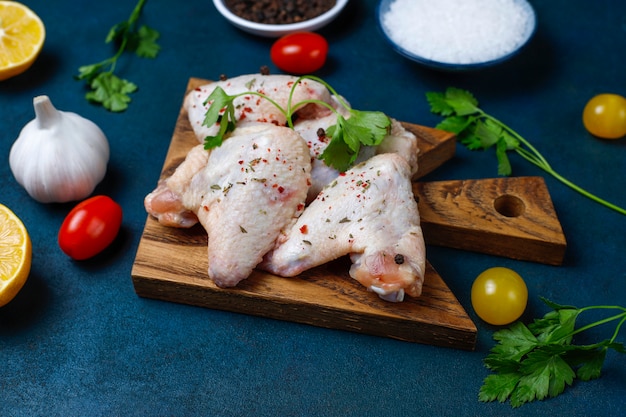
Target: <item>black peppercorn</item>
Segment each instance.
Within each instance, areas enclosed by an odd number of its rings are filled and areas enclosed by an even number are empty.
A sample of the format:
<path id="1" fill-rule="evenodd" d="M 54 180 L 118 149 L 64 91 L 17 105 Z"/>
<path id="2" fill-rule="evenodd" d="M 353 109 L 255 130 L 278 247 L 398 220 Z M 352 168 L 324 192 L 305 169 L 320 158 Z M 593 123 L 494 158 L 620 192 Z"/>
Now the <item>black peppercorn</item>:
<path id="1" fill-rule="evenodd" d="M 337 0 L 225 0 L 225 6 L 236 15 L 244 19 L 258 23 L 271 24 L 287 24 L 299 22 L 311 19 L 320 15 L 332 8 L 335 4 Z"/>

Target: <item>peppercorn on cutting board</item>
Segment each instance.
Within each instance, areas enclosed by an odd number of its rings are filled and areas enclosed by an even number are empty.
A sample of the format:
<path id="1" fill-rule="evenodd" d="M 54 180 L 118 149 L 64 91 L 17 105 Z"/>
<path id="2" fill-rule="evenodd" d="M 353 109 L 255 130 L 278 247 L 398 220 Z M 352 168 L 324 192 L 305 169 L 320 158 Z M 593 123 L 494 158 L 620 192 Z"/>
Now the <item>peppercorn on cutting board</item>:
<path id="1" fill-rule="evenodd" d="M 135 291 L 139 296 L 319 326 L 393 338 L 413 342 L 472 350 L 475 346 L 477 329 L 448 287 L 432 266 L 428 263 L 422 297 L 413 299 L 407 296 L 403 303 L 391 303 L 382 300 L 348 276 L 349 260 L 344 258 L 310 270 L 295 278 L 284 278 L 255 270 L 251 276 L 232 289 L 221 289 L 208 279 L 207 238 L 205 231 L 199 224 L 190 229 L 178 229 L 161 226 L 155 219 L 148 217 L 139 245 L 131 273 Z M 424 175 L 438 167 L 454 155 L 455 143 L 453 134 L 417 125 L 405 124 L 420 140 L 420 174 Z M 189 149 L 198 143 L 188 121 L 186 111 L 181 108 L 171 143 L 163 166 L 162 177 L 170 175 L 185 157 Z M 192 78 L 189 82 L 187 91 L 210 81 Z"/>

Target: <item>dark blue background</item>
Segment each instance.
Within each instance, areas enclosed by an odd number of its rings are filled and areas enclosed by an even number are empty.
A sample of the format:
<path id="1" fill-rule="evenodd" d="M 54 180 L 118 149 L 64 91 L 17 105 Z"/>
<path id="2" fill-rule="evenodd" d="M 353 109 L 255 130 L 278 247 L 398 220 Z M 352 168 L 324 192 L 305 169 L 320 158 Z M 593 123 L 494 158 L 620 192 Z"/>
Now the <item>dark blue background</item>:
<path id="1" fill-rule="evenodd" d="M 617 416 L 626 410 L 626 358 L 609 352 L 600 380 L 575 384 L 559 397 L 512 410 L 508 404 L 478 403 L 477 392 L 488 372 L 481 363 L 494 342 L 491 337 L 495 328 L 481 322 L 472 311 L 469 293 L 473 279 L 484 269 L 501 264 L 517 270 L 526 280 L 530 298 L 524 321 L 547 312 L 539 297 L 573 305 L 611 304 L 626 305 L 626 218 L 584 198 L 516 156 L 512 156 L 514 175 L 544 175 L 569 244 L 564 265 L 557 267 L 429 246 L 427 256 L 479 327 L 478 343 L 473 353 L 139 298 L 133 290 L 130 271 L 146 217 L 142 197 L 156 185 L 189 77 L 250 74 L 267 64 L 277 74 L 269 59 L 271 40 L 248 35 L 234 28 L 220 17 L 209 0 L 148 0 L 143 21 L 161 32 L 162 52 L 156 60 L 122 59 L 117 70 L 140 86 L 127 112 L 115 115 L 85 102 L 83 84 L 72 79 L 79 66 L 107 58 L 112 51 L 103 41 L 110 26 L 128 17 L 135 2 L 116 0 L 98 2 L 27 0 L 47 25 L 47 37 L 43 52 L 33 67 L 23 75 L 0 83 L 0 202 L 10 207 L 25 222 L 33 241 L 33 263 L 30 278 L 15 300 L 0 310 L 0 414 L 11 416 L 42 415 L 216 415 L 223 416 L 282 415 L 370 415 L 495 416 L 510 415 Z M 430 113 L 423 93 L 455 86 L 472 90 L 485 109 L 527 137 L 564 177 L 626 208 L 626 139 L 605 142 L 591 137 L 581 124 L 581 112 L 588 98 L 602 92 L 626 93 L 626 3 L 621 0 L 533 0 L 539 27 L 529 47 L 508 63 L 473 73 L 442 73 L 422 68 L 391 51 L 376 25 L 376 1 L 352 1 L 336 22 L 321 31 L 330 41 L 330 59 L 319 73 L 358 109 L 381 110 L 401 120 L 432 126 L 440 120 Z M 58 109 L 76 112 L 96 122 L 108 136 L 112 152 L 107 177 L 96 191 L 114 197 L 124 208 L 123 232 L 113 246 L 102 255 L 85 262 L 74 262 L 61 253 L 56 242 L 57 230 L 72 204 L 38 204 L 16 183 L 8 167 L 9 150 L 24 124 L 33 118 L 32 97 L 47 93 Z M 456 158 L 426 178 L 430 180 L 496 177 L 496 160 L 492 153 L 472 153 L 458 146 Z M 612 335 L 612 328 L 601 328 L 577 339 L 583 343 Z"/>

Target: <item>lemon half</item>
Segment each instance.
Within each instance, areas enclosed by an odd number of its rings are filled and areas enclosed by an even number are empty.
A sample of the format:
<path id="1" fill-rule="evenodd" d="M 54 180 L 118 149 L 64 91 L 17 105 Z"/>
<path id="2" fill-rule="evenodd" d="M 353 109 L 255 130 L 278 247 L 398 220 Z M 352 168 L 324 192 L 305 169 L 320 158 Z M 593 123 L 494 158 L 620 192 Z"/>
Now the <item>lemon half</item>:
<path id="1" fill-rule="evenodd" d="M 40 18 L 29 8 L 19 2 L 0 0 L 0 81 L 13 77 L 26 71 L 34 62 L 38 56 L 43 46 L 45 38 L 45 27 Z"/>
<path id="2" fill-rule="evenodd" d="M 12 300 L 22 288 L 29 275 L 31 266 L 32 250 L 31 241 L 26 228 L 20 219 L 9 209 L 0 203 L 0 307 L 4 306 Z"/>

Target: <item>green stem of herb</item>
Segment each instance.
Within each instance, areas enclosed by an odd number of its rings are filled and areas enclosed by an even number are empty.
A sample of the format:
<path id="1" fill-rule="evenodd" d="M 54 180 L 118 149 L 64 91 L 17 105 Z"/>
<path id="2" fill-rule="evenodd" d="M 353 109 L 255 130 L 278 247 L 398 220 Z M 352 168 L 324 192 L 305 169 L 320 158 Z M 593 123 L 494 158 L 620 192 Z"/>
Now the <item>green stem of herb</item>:
<path id="1" fill-rule="evenodd" d="M 147 0 L 139 0 L 132 12 L 128 20 L 129 24 L 132 26 L 139 18 L 142 10 Z"/>
<path id="2" fill-rule="evenodd" d="M 124 52 L 126 48 L 128 41 L 128 37 L 124 36 L 121 41 L 118 49 L 115 54 L 111 57 L 100 62 L 97 66 L 103 67 L 109 65 L 108 73 L 113 73 L 115 70 L 116 64 L 119 58 Z M 139 18 L 143 8 L 147 0 L 139 0 L 128 19 L 129 29 L 133 27 Z"/>
<path id="3" fill-rule="evenodd" d="M 265 94 L 253 91 L 248 91 L 242 93 L 236 94 L 233 99 L 236 97 L 245 96 L 251 96 L 249 95 L 257 96 L 270 102 L 274 106 L 275 106 L 280 113 L 286 118 L 291 127 L 293 127 L 291 121 L 291 114 L 289 113 L 289 109 L 290 105 L 288 103 L 288 110 L 283 109 L 276 101 L 265 95 Z"/>
<path id="4" fill-rule="evenodd" d="M 615 331 L 613 335 L 610 340 L 610 342 L 615 342 L 613 341 L 617 338 L 617 334 L 618 335 L 622 325 L 626 322 L 626 314 L 625 314 L 616 327 Z"/>
<path id="5" fill-rule="evenodd" d="M 529 151 L 520 146 L 514 149 L 520 156 L 546 172 L 565 185 L 592 200 L 623 215 L 626 215 L 626 210 L 595 195 L 568 180 L 556 172 L 550 165 L 540 152 L 535 148 L 526 140 L 515 131 L 497 119 L 485 113 L 477 107 L 477 111 L 480 116 L 491 120 L 503 127 L 510 134 L 515 137 L 518 141 L 529 149 Z"/>
<path id="6" fill-rule="evenodd" d="M 303 79 L 309 79 L 317 82 L 325 86 L 330 92 L 339 102 L 344 107 L 349 110 L 350 108 L 330 85 L 320 78 L 312 75 L 302 75 L 294 83 L 290 91 L 290 94 L 288 100 L 288 106 L 286 114 L 289 127 L 293 129 L 292 115 L 296 110 L 292 108 L 293 96 L 296 88 Z M 323 106 L 338 114 L 337 110 L 330 104 L 317 99 L 310 99 L 297 102 L 296 104 L 299 108 L 307 104 L 315 104 Z"/>
<path id="7" fill-rule="evenodd" d="M 310 79 L 319 83 L 325 86 L 329 91 L 336 99 L 345 109 L 350 110 L 350 107 L 337 92 L 334 88 L 325 81 L 317 76 L 310 75 L 301 76 L 298 80 L 299 81 L 302 79 Z"/>
<path id="8" fill-rule="evenodd" d="M 119 47 L 118 50 L 114 56 L 109 59 L 110 63 L 109 73 L 113 73 L 114 71 L 118 60 L 125 50 L 128 41 L 127 37 L 124 37 L 121 42 Z"/>
<path id="9" fill-rule="evenodd" d="M 336 113 L 338 113 L 336 109 L 330 104 L 317 99 L 306 99 L 308 100 L 303 100 L 297 103 L 298 107 L 308 104 L 316 104 L 322 106 L 323 106 Z"/>
<path id="10" fill-rule="evenodd" d="M 332 111 L 336 112 L 336 110 L 329 104 L 320 100 L 314 99 L 304 100 L 297 103 L 295 108 L 293 105 L 293 95 L 297 86 L 301 80 L 308 77 L 303 76 L 298 79 L 291 88 L 287 104 L 287 109 L 285 109 L 274 100 L 265 94 L 254 91 L 249 91 L 237 94 L 233 97 L 247 96 L 252 95 L 259 97 L 268 101 L 286 118 L 288 126 L 292 129 L 294 128 L 293 120 L 292 119 L 293 115 L 298 108 L 310 103 L 321 105 L 326 107 Z"/>
<path id="11" fill-rule="evenodd" d="M 611 321 L 620 320 L 620 322 L 616 328 L 612 338 L 611 339 L 611 343 L 616 338 L 618 334 L 621 327 L 626 320 L 626 308 L 618 306 L 591 306 L 584 308 L 580 309 L 580 313 L 590 310 L 597 309 L 613 309 L 622 310 L 622 312 L 613 316 L 597 321 L 581 327 L 577 329 L 567 336 L 566 337 L 574 336 L 575 335 L 597 326 L 611 322 Z"/>

